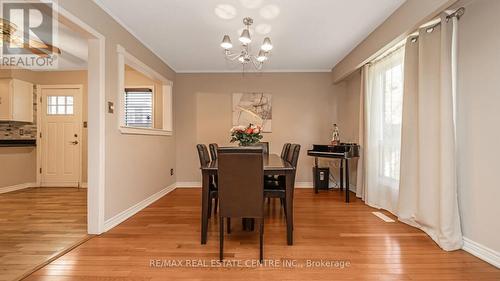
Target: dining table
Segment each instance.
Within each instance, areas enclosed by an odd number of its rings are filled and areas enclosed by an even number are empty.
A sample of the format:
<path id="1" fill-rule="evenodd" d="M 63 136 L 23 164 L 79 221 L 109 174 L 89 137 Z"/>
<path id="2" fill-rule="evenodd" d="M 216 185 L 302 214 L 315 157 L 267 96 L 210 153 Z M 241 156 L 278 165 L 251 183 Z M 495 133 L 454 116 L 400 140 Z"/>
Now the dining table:
<path id="1" fill-rule="evenodd" d="M 264 175 L 277 176 L 285 176 L 285 202 L 287 245 L 293 245 L 293 201 L 294 191 L 295 171 L 295 167 L 285 160 L 280 155 L 274 154 L 264 154 L 263 163 Z M 209 162 L 201 167 L 202 177 L 202 200 L 201 223 L 201 244 L 207 244 L 207 238 L 209 215 L 208 204 L 209 206 L 209 184 L 212 176 L 218 174 L 218 161 L 216 160 Z M 260 202 L 256 202 L 257 205 Z"/>

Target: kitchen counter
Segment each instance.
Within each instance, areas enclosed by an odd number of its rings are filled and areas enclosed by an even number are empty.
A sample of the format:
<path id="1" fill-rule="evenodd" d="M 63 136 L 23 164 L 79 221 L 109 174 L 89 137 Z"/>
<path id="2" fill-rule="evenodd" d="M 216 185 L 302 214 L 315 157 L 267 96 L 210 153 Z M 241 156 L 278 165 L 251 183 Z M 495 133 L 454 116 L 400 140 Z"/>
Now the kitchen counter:
<path id="1" fill-rule="evenodd" d="M 0 147 L 36 147 L 36 139 L 0 139 Z"/>

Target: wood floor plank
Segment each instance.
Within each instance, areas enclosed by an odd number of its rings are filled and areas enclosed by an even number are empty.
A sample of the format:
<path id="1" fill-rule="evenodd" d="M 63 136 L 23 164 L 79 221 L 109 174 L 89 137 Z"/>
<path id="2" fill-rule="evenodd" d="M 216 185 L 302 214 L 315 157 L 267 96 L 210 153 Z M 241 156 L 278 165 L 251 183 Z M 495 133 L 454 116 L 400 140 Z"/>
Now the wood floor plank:
<path id="1" fill-rule="evenodd" d="M 217 219 L 212 217 L 209 224 L 207 245 L 200 245 L 200 211 L 201 189 L 177 189 L 151 205 L 128 220 L 106 233 L 91 239 L 28 277 L 29 281 L 52 280 L 104 280 L 108 281 L 135 280 L 140 281 L 181 280 L 385 280 L 500 280 L 500 270 L 463 251 L 445 252 L 421 231 L 399 222 L 387 223 L 372 214 L 374 209 L 363 204 L 358 198 L 349 204 L 343 203 L 344 195 L 340 192 L 323 192 L 316 194 L 307 189 L 297 189 L 295 195 L 295 237 L 293 246 L 287 246 L 284 216 L 278 199 L 266 205 L 266 215 L 264 239 L 264 254 L 267 266 L 258 266 L 258 233 L 243 232 L 238 222 L 234 222 L 233 232 L 225 238 L 225 259 L 229 262 L 242 262 L 240 266 L 230 265 L 218 266 L 218 228 Z M 180 265 L 150 266 L 155 260 L 185 262 Z M 270 261 L 278 262 L 281 266 L 271 266 Z M 327 266 L 320 262 L 331 262 Z"/>
<path id="2" fill-rule="evenodd" d="M 16 280 L 52 258 L 56 255 L 87 237 L 87 219 L 86 189 L 68 188 L 47 188 L 32 188 L 8 193 L 0 194 L 0 281 Z"/>

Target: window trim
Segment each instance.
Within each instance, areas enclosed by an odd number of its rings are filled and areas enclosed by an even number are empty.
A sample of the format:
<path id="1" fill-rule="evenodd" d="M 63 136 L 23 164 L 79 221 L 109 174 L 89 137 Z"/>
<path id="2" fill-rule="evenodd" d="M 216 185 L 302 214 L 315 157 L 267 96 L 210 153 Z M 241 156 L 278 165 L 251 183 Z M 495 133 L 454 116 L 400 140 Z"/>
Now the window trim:
<path id="1" fill-rule="evenodd" d="M 172 90 L 173 86 L 173 82 L 161 75 L 129 53 L 121 45 L 117 45 L 118 63 L 118 96 L 119 100 L 118 107 L 118 130 L 123 134 L 151 135 L 164 136 L 173 136 L 173 108 L 172 104 L 173 96 Z M 163 119 L 162 128 L 141 128 L 125 126 L 124 117 L 125 117 L 124 108 L 124 92 L 126 87 L 125 84 L 125 65 L 128 65 L 153 80 L 157 80 L 161 82 L 163 101 L 162 105 L 163 109 L 162 119 Z M 133 87 L 140 87 L 138 86 L 130 86 Z"/>

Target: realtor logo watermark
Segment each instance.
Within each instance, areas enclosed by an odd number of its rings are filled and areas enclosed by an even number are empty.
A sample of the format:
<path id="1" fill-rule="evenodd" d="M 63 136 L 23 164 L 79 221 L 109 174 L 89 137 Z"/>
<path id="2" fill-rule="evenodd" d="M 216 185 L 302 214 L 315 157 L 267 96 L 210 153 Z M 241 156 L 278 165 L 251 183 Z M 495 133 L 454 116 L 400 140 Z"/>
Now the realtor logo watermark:
<path id="1" fill-rule="evenodd" d="M 57 69 L 58 59 L 61 52 L 56 43 L 58 38 L 58 25 L 56 7 L 52 1 L 44 1 L 40 2 L 15 0 L 0 0 L 0 5 L 2 18 L 0 22 L 0 31 L 2 46 L 0 56 L 0 68 L 19 68 L 41 70 Z"/>

